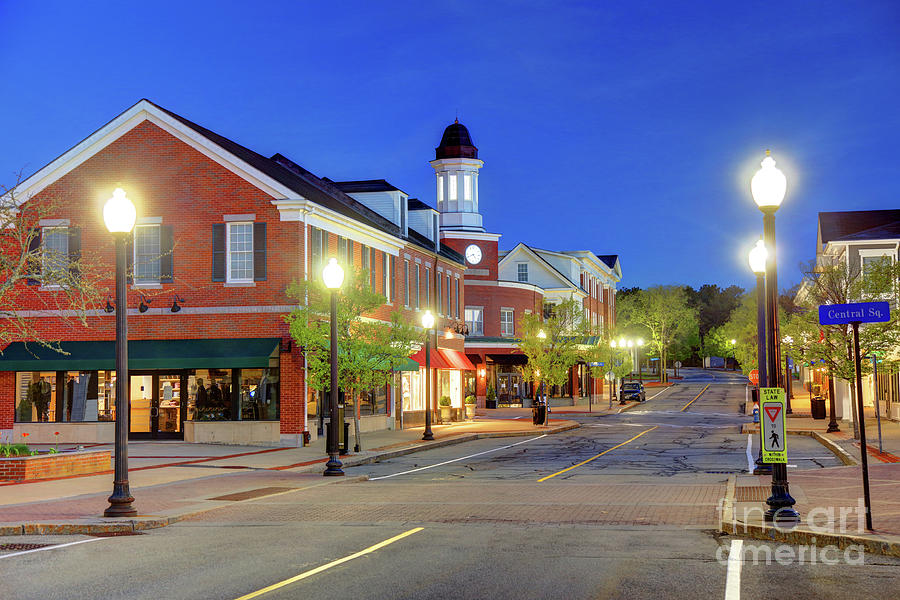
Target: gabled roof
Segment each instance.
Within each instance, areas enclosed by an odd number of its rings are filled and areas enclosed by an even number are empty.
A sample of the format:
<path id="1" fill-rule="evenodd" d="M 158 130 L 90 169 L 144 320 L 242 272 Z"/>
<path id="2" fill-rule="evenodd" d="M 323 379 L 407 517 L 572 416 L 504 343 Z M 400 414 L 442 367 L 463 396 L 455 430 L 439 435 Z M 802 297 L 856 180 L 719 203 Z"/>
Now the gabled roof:
<path id="1" fill-rule="evenodd" d="M 417 198 L 408 198 L 408 211 L 421 210 L 430 210 L 435 211 L 435 209 Z"/>
<path id="2" fill-rule="evenodd" d="M 818 216 L 818 247 L 833 241 L 845 240 L 849 237 L 893 223 L 900 222 L 900 209 L 891 209 L 889 210 L 852 211 L 820 212 Z M 862 238 L 865 239 L 885 239 L 874 237 Z"/>
<path id="3" fill-rule="evenodd" d="M 598 258 L 606 264 L 610 269 L 615 269 L 616 265 L 618 262 L 618 255 L 607 255 L 595 254 Z"/>
<path id="4" fill-rule="evenodd" d="M 900 220 L 896 221 L 868 229 L 832 241 L 855 241 L 878 240 L 900 240 Z"/>
<path id="5" fill-rule="evenodd" d="M 543 266 L 548 269 L 551 273 L 555 275 L 564 283 L 586 294 L 587 293 L 579 284 L 574 282 L 539 254 L 539 252 L 544 252 L 544 250 L 533 248 L 521 242 L 512 249 L 506 252 L 502 258 L 501 262 L 513 254 L 517 249 L 521 249 L 525 252 L 533 257 Z"/>

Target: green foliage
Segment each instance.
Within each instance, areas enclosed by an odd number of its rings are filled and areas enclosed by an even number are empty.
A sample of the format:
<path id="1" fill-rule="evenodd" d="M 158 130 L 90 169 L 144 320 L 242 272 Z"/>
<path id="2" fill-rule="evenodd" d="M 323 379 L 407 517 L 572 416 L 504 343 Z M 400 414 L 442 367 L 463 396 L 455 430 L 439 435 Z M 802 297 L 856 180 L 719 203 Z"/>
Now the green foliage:
<path id="1" fill-rule="evenodd" d="M 444 395 L 440 397 L 439 401 L 439 405 L 443 407 L 450 407 L 451 405 L 451 400 L 449 396 Z"/>
<path id="2" fill-rule="evenodd" d="M 856 265 L 847 265 L 843 259 L 830 266 L 820 266 L 810 263 L 804 268 L 804 278 L 797 296 L 798 311 L 788 317 L 782 327 L 782 339 L 790 338 L 790 343 L 783 344 L 794 359 L 802 362 L 823 361 L 834 377 L 849 381 L 855 377 L 852 327 L 848 325 L 818 325 L 818 305 L 881 301 L 896 299 L 898 282 L 900 278 L 900 264 L 887 258 L 866 265 L 865 273 Z M 884 323 L 869 323 L 860 326 L 860 346 L 862 355 L 870 355 L 874 352 L 884 352 L 886 366 L 896 366 L 896 358 L 892 351 L 900 345 L 900 314 L 892 309 L 891 321 Z M 865 359 L 861 365 L 864 373 L 871 371 L 871 361 Z"/>
<path id="3" fill-rule="evenodd" d="M 492 401 L 496 400 L 496 390 L 494 386 L 492 385 L 488 385 L 486 389 L 486 398 L 488 401 Z"/>
<path id="4" fill-rule="evenodd" d="M 570 299 L 555 305 L 549 317 L 545 319 L 539 314 L 525 314 L 521 320 L 521 335 L 518 347 L 528 358 L 528 362 L 522 370 L 524 378 L 535 383 L 543 382 L 551 386 L 560 386 L 565 384 L 568 378 L 568 370 L 582 356 L 584 339 L 587 334 L 584 321 L 582 305 L 578 300 Z M 543 337 L 539 335 L 543 331 Z"/>
<path id="5" fill-rule="evenodd" d="M 649 334 L 649 347 L 657 353 L 661 362 L 661 372 L 665 381 L 665 367 L 672 352 L 678 353 L 683 351 L 683 346 L 689 346 L 699 327 L 696 310 L 689 305 L 687 292 L 683 286 L 656 286 L 629 294 L 623 298 L 617 298 L 617 317 L 626 327 L 637 325 L 644 327 Z"/>
<path id="6" fill-rule="evenodd" d="M 710 332 L 705 341 L 703 349 L 705 356 L 731 356 L 732 350 L 730 340 L 734 338 L 737 342 L 733 349 L 734 355 L 745 375 L 758 366 L 757 306 L 756 293 L 752 292 L 743 295 L 737 308 L 732 312 L 730 320 L 726 323 Z"/>
<path id="7" fill-rule="evenodd" d="M 26 444 L 16 444 L 6 443 L 4 444 L 0 444 L 0 454 L 6 458 L 22 456 L 27 456 L 35 454 L 34 452 L 30 450 Z"/>
<path id="8" fill-rule="evenodd" d="M 464 402 L 466 404 L 476 404 L 477 400 L 475 396 L 473 395 L 469 395 L 465 397 Z"/>
<path id="9" fill-rule="evenodd" d="M 338 361 L 338 382 L 340 387 L 349 392 L 370 390 L 390 383 L 393 370 L 402 366 L 424 336 L 403 319 L 399 310 L 390 314 L 390 322 L 368 319 L 364 317 L 385 303 L 385 297 L 370 290 L 368 270 L 348 270 L 337 300 Z M 303 349 L 308 368 L 309 383 L 314 389 L 327 390 L 330 386 L 330 292 L 319 279 L 292 284 L 287 293 L 299 301 L 299 306 L 286 318 L 292 338 Z"/>

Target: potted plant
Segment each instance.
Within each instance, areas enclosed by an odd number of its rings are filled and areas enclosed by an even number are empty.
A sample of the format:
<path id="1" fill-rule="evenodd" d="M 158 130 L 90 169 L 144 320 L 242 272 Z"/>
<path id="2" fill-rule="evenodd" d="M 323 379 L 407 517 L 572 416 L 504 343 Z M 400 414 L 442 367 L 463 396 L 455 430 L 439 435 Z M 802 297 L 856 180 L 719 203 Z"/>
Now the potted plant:
<path id="1" fill-rule="evenodd" d="M 476 402 L 476 397 L 473 395 L 467 395 L 464 401 L 465 403 L 465 415 L 467 420 L 474 420 L 475 416 Z"/>
<path id="2" fill-rule="evenodd" d="M 496 391 L 493 385 L 488 385 L 486 391 L 486 408 L 491 408 L 496 409 Z"/>
<path id="3" fill-rule="evenodd" d="M 451 401 L 450 397 L 445 395 L 440 397 L 439 403 L 441 415 L 441 421 L 445 423 L 452 421 L 452 414 Z"/>

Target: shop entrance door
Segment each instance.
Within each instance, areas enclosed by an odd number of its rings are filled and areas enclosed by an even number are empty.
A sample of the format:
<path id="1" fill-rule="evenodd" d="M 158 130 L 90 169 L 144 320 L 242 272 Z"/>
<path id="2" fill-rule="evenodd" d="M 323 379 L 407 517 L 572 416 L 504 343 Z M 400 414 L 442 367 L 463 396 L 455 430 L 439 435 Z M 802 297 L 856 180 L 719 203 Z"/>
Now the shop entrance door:
<path id="1" fill-rule="evenodd" d="M 187 375 L 181 373 L 139 372 L 130 374 L 130 439 L 184 439 L 184 421 L 186 417 L 186 408 L 187 394 L 183 393 L 187 388 Z"/>
<path id="2" fill-rule="evenodd" d="M 498 402 L 498 406 L 510 407 L 511 406 L 521 406 L 521 399 L 519 386 L 520 378 L 519 374 L 498 374 L 498 388 L 497 392 Z"/>

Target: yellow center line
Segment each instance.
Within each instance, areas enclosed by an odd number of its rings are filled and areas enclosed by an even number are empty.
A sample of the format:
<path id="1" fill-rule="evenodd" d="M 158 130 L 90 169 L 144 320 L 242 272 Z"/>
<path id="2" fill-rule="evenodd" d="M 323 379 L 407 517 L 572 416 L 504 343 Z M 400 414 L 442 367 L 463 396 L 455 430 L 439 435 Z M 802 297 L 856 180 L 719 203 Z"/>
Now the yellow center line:
<path id="1" fill-rule="evenodd" d="M 423 527 L 417 527 L 408 531 L 378 543 L 363 550 L 292 577 L 238 598 L 235 600 L 248 600 L 254 598 L 322 572 L 328 569 L 375 551 L 420 531 L 423 530 Z"/>
<path id="2" fill-rule="evenodd" d="M 711 384 L 707 384 L 700 393 L 696 396 L 679 411 L 683 412 L 696 400 L 703 394 L 710 385 Z"/>
<path id="3" fill-rule="evenodd" d="M 654 426 L 617 445 L 610 448 L 588 459 L 546 477 L 539 479 L 538 482 L 542 482 L 569 471 L 592 461 L 614 450 L 631 442 L 645 434 L 659 427 L 660 426 Z"/>

